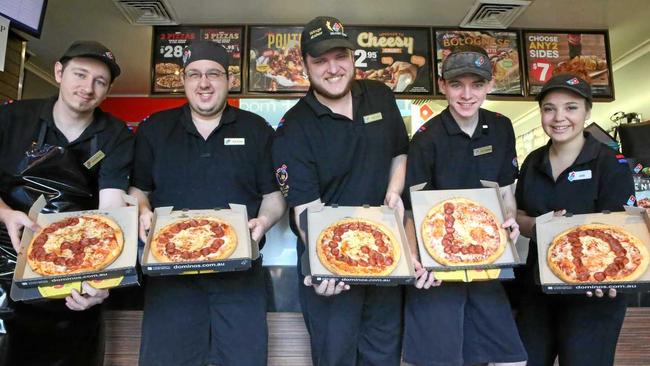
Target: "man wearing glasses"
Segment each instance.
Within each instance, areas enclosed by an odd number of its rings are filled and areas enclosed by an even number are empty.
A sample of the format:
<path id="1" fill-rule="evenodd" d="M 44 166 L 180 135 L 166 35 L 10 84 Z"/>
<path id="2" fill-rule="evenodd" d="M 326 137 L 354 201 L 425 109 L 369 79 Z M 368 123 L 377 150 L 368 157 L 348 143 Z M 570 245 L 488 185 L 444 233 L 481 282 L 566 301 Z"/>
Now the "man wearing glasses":
<path id="1" fill-rule="evenodd" d="M 152 211 L 155 207 L 172 206 L 176 209 L 199 209 L 227 207 L 230 202 L 247 205 L 251 237 L 263 246 L 265 232 L 282 216 L 286 206 L 276 185 L 271 159 L 272 128 L 259 116 L 227 105 L 228 83 L 228 56 L 224 48 L 216 43 L 200 41 L 192 44 L 184 53 L 184 88 L 188 103 L 181 107 L 156 113 L 140 124 L 136 137 L 136 148 L 130 193 L 138 198 L 140 211 L 140 236 L 143 240 L 151 225 Z M 140 365 L 266 365 L 267 354 L 266 296 L 260 257 L 248 271 L 180 276 L 148 277 L 145 286 L 145 300 L 140 357 Z"/>

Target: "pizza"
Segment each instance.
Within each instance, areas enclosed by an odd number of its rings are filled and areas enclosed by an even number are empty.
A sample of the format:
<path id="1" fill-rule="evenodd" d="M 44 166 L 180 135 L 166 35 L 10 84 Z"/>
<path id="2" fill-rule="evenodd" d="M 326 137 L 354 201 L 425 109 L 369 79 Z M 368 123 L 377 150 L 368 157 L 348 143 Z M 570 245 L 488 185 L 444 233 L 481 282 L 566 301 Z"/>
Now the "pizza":
<path id="1" fill-rule="evenodd" d="M 237 245 L 237 236 L 233 226 L 223 220 L 212 217 L 196 217 L 179 220 L 166 225 L 156 232 L 150 246 L 152 253 L 158 262 L 176 262 L 213 261 L 228 258 L 234 251 Z"/>
<path id="2" fill-rule="evenodd" d="M 155 81 L 157 86 L 161 88 L 168 89 L 175 89 L 183 87 L 183 81 L 180 75 L 174 74 L 167 74 L 169 75 L 158 76 Z"/>
<path id="3" fill-rule="evenodd" d="M 438 203 L 429 210 L 421 224 L 421 236 L 423 244 L 427 251 L 436 262 L 448 266 L 483 265 L 492 263 L 498 259 L 505 250 L 508 238 L 508 234 L 502 227 L 497 217 L 491 210 L 476 202 L 465 198 L 451 198 Z"/>
<path id="4" fill-rule="evenodd" d="M 181 67 L 178 65 L 174 63 L 157 63 L 155 66 L 155 73 L 158 74 L 162 75 L 175 74 L 179 74 L 180 72 Z"/>
<path id="5" fill-rule="evenodd" d="M 121 254 L 124 244 L 124 238 L 122 230 L 114 220 L 106 216 L 93 214 L 70 217 L 47 225 L 39 232 L 35 234 L 28 247 L 27 254 L 27 262 L 33 271 L 44 276 L 62 275 L 100 270 L 111 264 Z"/>
<path id="6" fill-rule="evenodd" d="M 365 276 L 387 276 L 396 268 L 401 254 L 399 243 L 389 229 L 381 224 L 369 220 L 354 218 L 346 218 L 333 223 L 321 231 L 316 243 L 317 254 L 322 264 L 331 272 L 338 275 Z"/>
<path id="7" fill-rule="evenodd" d="M 552 272 L 561 280 L 568 283 L 612 282 L 629 281 L 639 278 L 646 271 L 648 263 L 648 252 L 644 243 L 630 233 L 619 227 L 603 224 L 588 224 L 571 228 L 559 234 L 552 240 L 547 253 L 547 263 Z"/>

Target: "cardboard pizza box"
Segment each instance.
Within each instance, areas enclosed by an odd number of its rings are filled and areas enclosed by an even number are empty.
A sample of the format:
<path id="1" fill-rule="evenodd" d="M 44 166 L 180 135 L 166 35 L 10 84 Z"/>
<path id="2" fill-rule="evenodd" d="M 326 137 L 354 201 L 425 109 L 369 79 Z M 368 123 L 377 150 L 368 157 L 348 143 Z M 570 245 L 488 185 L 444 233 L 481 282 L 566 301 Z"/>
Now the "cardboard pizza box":
<path id="1" fill-rule="evenodd" d="M 39 300 L 46 300 L 61 299 L 67 297 L 71 292 L 73 288 L 82 294 L 81 280 L 76 282 L 72 282 L 53 285 L 43 285 L 35 287 L 21 288 L 17 286 L 13 282 L 10 292 L 11 298 L 15 301 L 20 301 L 31 302 Z M 109 289 L 118 287 L 135 286 L 139 285 L 139 277 L 137 273 L 133 273 L 128 275 L 113 278 L 90 280 L 86 281 L 93 287 L 101 289 Z"/>
<path id="2" fill-rule="evenodd" d="M 172 207 L 160 207 L 155 209 L 150 231 L 141 258 L 141 266 L 143 274 L 152 275 L 165 275 L 198 274 L 246 270 L 252 267 L 252 261 L 259 257 L 259 248 L 257 243 L 251 239 L 248 227 L 248 217 L 245 205 L 231 203 L 228 208 L 219 209 L 187 210 L 188 209 L 174 211 Z M 150 244 L 156 232 L 161 228 L 174 221 L 196 217 L 207 217 L 218 218 L 227 222 L 233 226 L 237 236 L 237 246 L 232 254 L 228 258 L 216 261 L 182 262 L 160 263 L 153 255 L 150 250 Z"/>
<path id="3" fill-rule="evenodd" d="M 351 284 L 378 285 L 388 285 L 411 284 L 414 280 L 414 271 L 410 260 L 411 256 L 402 221 L 396 211 L 386 206 L 375 207 L 365 206 L 360 207 L 340 206 L 326 206 L 322 204 L 309 206 L 306 212 L 306 220 L 301 220 L 303 228 L 306 229 L 308 250 L 305 251 L 301 259 L 303 275 L 311 275 L 313 284 L 319 283 L 323 280 L 333 278 Z M 381 224 L 393 233 L 401 249 L 401 254 L 396 267 L 392 273 L 387 276 L 344 276 L 333 274 L 322 264 L 315 249 L 315 244 L 321 232 L 330 225 L 345 218 L 367 219 Z"/>
<path id="4" fill-rule="evenodd" d="M 28 216 L 42 227 L 63 219 L 88 214 L 99 214 L 109 216 L 119 225 L 123 232 L 124 238 L 124 247 L 119 256 L 108 266 L 101 270 L 77 273 L 66 275 L 44 276 L 34 272 L 28 264 L 26 256 L 28 247 L 35 234 L 32 230 L 25 228 L 21 239 L 21 248 L 18 254 L 13 282 L 19 288 L 31 288 L 40 286 L 55 285 L 91 280 L 97 280 L 122 277 L 136 274 L 138 223 L 138 213 L 137 200 L 125 194 L 122 198 L 131 206 L 102 210 L 92 210 L 45 214 L 40 212 L 46 204 L 44 197 L 40 197 L 31 207 Z"/>
<path id="5" fill-rule="evenodd" d="M 599 288 L 603 289 L 614 288 L 622 292 L 638 292 L 650 290 L 650 268 L 637 280 L 628 282 L 608 282 L 577 284 L 565 283 L 554 274 L 549 268 L 546 260 L 548 248 L 555 236 L 575 226 L 593 223 L 609 224 L 621 227 L 638 238 L 650 249 L 650 219 L 645 211 L 639 208 L 626 206 L 624 212 L 571 215 L 559 217 L 554 216 L 552 211 L 536 218 L 536 228 L 538 259 L 542 289 L 545 293 L 584 293 Z"/>
<path id="6" fill-rule="evenodd" d="M 504 268 L 518 266 L 521 262 L 514 242 L 508 238 L 504 252 L 496 261 L 490 264 L 480 265 L 446 266 L 437 262 L 428 252 L 424 246 L 421 234 L 421 225 L 425 217 L 433 206 L 444 200 L 459 197 L 466 198 L 478 202 L 492 211 L 501 223 L 505 221 L 506 211 L 497 183 L 485 181 L 480 181 L 485 188 L 469 189 L 439 190 L 423 190 L 426 184 L 420 184 L 410 187 L 410 192 L 419 253 L 422 265 L 429 270 L 440 271 L 479 270 Z M 495 279 L 486 277 L 496 277 L 496 279 L 511 279 L 510 271 L 495 271 L 489 276 L 481 272 L 451 276 L 450 280 L 463 281 L 474 279 Z"/>

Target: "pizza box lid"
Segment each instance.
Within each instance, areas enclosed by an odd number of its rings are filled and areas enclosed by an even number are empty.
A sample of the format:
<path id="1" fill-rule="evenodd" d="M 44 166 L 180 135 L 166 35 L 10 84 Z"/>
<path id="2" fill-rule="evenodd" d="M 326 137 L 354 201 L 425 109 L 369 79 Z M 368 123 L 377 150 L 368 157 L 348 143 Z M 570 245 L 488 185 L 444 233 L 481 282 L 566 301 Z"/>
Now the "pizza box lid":
<path id="1" fill-rule="evenodd" d="M 650 289 L 650 269 L 646 271 L 639 279 L 627 282 L 610 282 L 575 284 L 568 284 L 559 279 L 549 268 L 546 259 L 546 254 L 551 242 L 556 235 L 575 226 L 594 223 L 608 224 L 621 227 L 641 240 L 650 251 L 650 220 L 647 213 L 641 208 L 625 206 L 625 212 L 610 212 L 573 215 L 569 214 L 557 218 L 552 211 L 536 218 L 536 229 L 538 261 L 540 272 L 540 280 L 543 292 L 552 293 L 582 293 L 599 288 L 613 288 L 623 292 L 638 292 Z"/>
<path id="2" fill-rule="evenodd" d="M 257 242 L 251 239 L 248 227 L 248 219 L 247 210 L 245 205 L 231 203 L 228 208 L 220 208 L 193 210 L 185 209 L 174 211 L 172 206 L 155 208 L 151 226 L 142 255 L 141 262 L 142 272 L 148 275 L 167 275 L 190 274 L 199 274 L 219 272 L 248 270 L 251 266 L 253 261 L 259 257 L 259 248 Z M 157 261 L 150 250 L 150 244 L 155 232 L 166 225 L 179 220 L 197 217 L 207 217 L 205 216 L 218 218 L 228 222 L 233 226 L 238 238 L 238 244 L 233 253 L 228 258 L 216 261 L 162 263 Z"/>
<path id="3" fill-rule="evenodd" d="M 506 209 L 500 193 L 498 184 L 494 182 L 482 181 L 484 188 L 443 190 L 423 190 L 426 184 L 420 184 L 410 187 L 410 192 L 419 253 L 422 265 L 429 270 L 444 271 L 454 271 L 462 269 L 472 270 L 477 269 L 493 269 L 507 267 L 513 267 L 521 264 L 514 242 L 508 237 L 506 248 L 503 253 L 494 263 L 485 265 L 446 266 L 435 261 L 424 247 L 421 235 L 421 225 L 430 208 L 444 200 L 457 197 L 467 198 L 480 203 L 492 211 L 500 222 L 504 222 Z M 464 278 L 481 278 L 483 274 L 477 273 Z"/>
<path id="4" fill-rule="evenodd" d="M 408 284 L 413 283 L 415 274 L 410 260 L 411 256 L 402 221 L 395 210 L 386 206 L 375 207 L 367 206 L 352 207 L 348 206 L 326 206 L 321 203 L 316 205 L 309 206 L 306 214 L 308 219 L 300 221 L 307 224 L 306 231 L 309 250 L 305 251 L 301 259 L 303 275 L 312 275 L 312 283 L 316 284 L 325 279 L 336 279 L 351 284 L 388 285 Z M 343 276 L 334 274 L 324 267 L 319 258 L 314 246 L 321 231 L 337 221 L 346 218 L 354 218 L 365 219 L 382 224 L 393 233 L 401 249 L 401 254 L 396 269 L 388 276 Z"/>
<path id="5" fill-rule="evenodd" d="M 69 295 L 72 289 L 76 289 L 78 292 L 82 293 L 81 281 L 65 283 L 54 285 L 43 285 L 36 287 L 22 288 L 13 283 L 10 292 L 11 298 L 15 301 L 25 301 L 27 302 L 47 299 L 51 300 L 56 299 L 61 299 Z M 92 280 L 87 280 L 91 285 L 96 288 L 106 289 L 139 285 L 139 277 L 137 273 L 128 274 L 128 275 L 112 278 Z"/>
<path id="6" fill-rule="evenodd" d="M 26 255 L 28 246 L 35 234 L 31 229 L 25 227 L 21 240 L 21 248 L 18 254 L 13 280 L 18 287 L 26 288 L 51 284 L 51 285 L 88 280 L 102 279 L 120 277 L 136 273 L 138 224 L 138 212 L 137 201 L 132 197 L 124 194 L 123 198 L 130 206 L 109 209 L 97 210 L 75 211 L 59 213 L 40 213 L 47 203 L 43 195 L 37 199 L 30 209 L 28 216 L 39 225 L 43 227 L 65 218 L 89 214 L 99 214 L 108 216 L 116 221 L 122 230 L 124 237 L 124 246 L 120 255 L 108 266 L 101 270 L 54 276 L 43 276 L 33 271 L 28 265 Z"/>

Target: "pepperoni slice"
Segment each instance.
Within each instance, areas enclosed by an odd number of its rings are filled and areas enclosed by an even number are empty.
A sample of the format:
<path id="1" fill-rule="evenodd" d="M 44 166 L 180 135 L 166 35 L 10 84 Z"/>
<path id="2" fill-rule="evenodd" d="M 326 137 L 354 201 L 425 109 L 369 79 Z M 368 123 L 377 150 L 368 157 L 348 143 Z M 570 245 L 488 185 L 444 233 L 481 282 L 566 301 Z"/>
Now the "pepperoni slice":
<path id="1" fill-rule="evenodd" d="M 582 245 L 579 239 L 574 239 L 576 240 L 569 240 L 569 244 L 570 243 L 572 247 L 577 248 L 581 248 L 582 246 Z"/>
<path id="2" fill-rule="evenodd" d="M 457 245 L 452 245 L 450 248 L 451 253 L 456 254 L 460 251 L 461 251 L 461 248 Z"/>
<path id="3" fill-rule="evenodd" d="M 359 225 L 356 223 L 354 223 L 350 225 L 349 228 L 351 230 L 357 230 L 359 229 Z"/>
<path id="4" fill-rule="evenodd" d="M 578 232 L 578 236 L 581 237 L 587 236 L 587 235 L 586 231 L 582 230 Z"/>
<path id="5" fill-rule="evenodd" d="M 594 279 L 599 282 L 602 282 L 606 277 L 605 273 L 601 272 L 598 272 L 593 275 Z"/>
<path id="6" fill-rule="evenodd" d="M 200 226 L 204 226 L 210 223 L 209 222 L 209 221 L 204 219 L 200 219 L 199 221 L 198 219 L 198 225 Z"/>
<path id="7" fill-rule="evenodd" d="M 453 212 L 453 209 L 445 209 L 444 212 L 445 214 L 449 215 L 453 214 L 454 210 Z"/>
<path id="8" fill-rule="evenodd" d="M 48 261 L 52 262 L 53 261 L 57 258 L 56 254 L 52 253 L 49 253 L 45 255 L 45 260 Z"/>
<path id="9" fill-rule="evenodd" d="M 334 237 L 333 235 L 332 241 L 336 242 L 340 242 L 341 240 L 341 236 L 337 235 L 335 235 Z"/>
<path id="10" fill-rule="evenodd" d="M 574 257 L 581 257 L 582 255 L 582 253 L 581 248 L 573 247 L 572 246 L 571 253 Z"/>
<path id="11" fill-rule="evenodd" d="M 361 252 L 366 253 L 366 254 L 370 252 L 370 248 L 367 246 L 365 245 L 361 247 Z"/>
<path id="12" fill-rule="evenodd" d="M 441 242 L 444 247 L 450 246 L 451 245 L 451 241 L 445 238 L 446 239 L 441 240 L 443 241 Z"/>
<path id="13" fill-rule="evenodd" d="M 447 210 L 451 210 L 452 212 L 455 208 L 454 204 L 450 202 L 446 202 L 444 205 L 444 209 Z"/>
<path id="14" fill-rule="evenodd" d="M 68 249 L 72 248 L 71 247 L 71 243 L 67 241 L 66 241 L 62 242 L 62 243 L 60 247 L 61 251 Z"/>
<path id="15" fill-rule="evenodd" d="M 464 246 L 462 247 L 461 248 L 461 253 L 464 254 L 468 254 L 468 247 Z"/>
<path id="16" fill-rule="evenodd" d="M 452 221 L 446 221 L 445 223 L 445 227 L 448 228 L 453 228 L 454 224 L 454 222 Z"/>
<path id="17" fill-rule="evenodd" d="M 453 234 L 448 233 L 443 236 L 443 240 L 450 240 L 448 241 L 452 242 L 454 237 L 453 238 Z"/>
<path id="18" fill-rule="evenodd" d="M 456 230 L 452 227 L 446 227 L 446 229 L 445 229 L 448 234 L 453 234 L 455 231 Z"/>
<path id="19" fill-rule="evenodd" d="M 214 234 L 215 236 L 220 237 L 224 236 L 225 232 L 221 226 L 216 226 L 218 227 L 211 228 L 211 230 Z"/>
<path id="20" fill-rule="evenodd" d="M 190 255 L 192 259 L 195 259 L 200 257 L 201 255 L 202 254 L 198 251 L 192 251 Z"/>
<path id="21" fill-rule="evenodd" d="M 375 241 L 375 245 L 380 246 L 384 246 L 385 244 L 383 240 L 380 239 Z"/>
<path id="22" fill-rule="evenodd" d="M 167 243 L 165 246 L 165 248 L 167 252 L 174 251 L 175 251 L 175 245 L 172 243 Z"/>
<path id="23" fill-rule="evenodd" d="M 588 281 L 590 277 L 588 272 L 584 271 L 586 272 L 581 272 L 577 274 L 577 278 L 578 280 L 583 282 Z"/>
<path id="24" fill-rule="evenodd" d="M 339 245 L 336 242 L 332 241 L 331 240 L 328 244 L 329 247 L 331 248 L 335 248 Z"/>
<path id="25" fill-rule="evenodd" d="M 578 257 L 579 258 L 574 258 L 572 262 L 577 268 L 582 267 L 583 265 L 582 260 Z"/>
<path id="26" fill-rule="evenodd" d="M 340 250 L 339 249 L 335 247 L 336 248 L 332 248 L 331 251 L 332 255 L 333 255 L 337 257 L 339 256 L 340 252 Z"/>
<path id="27" fill-rule="evenodd" d="M 383 236 L 381 232 L 377 231 L 373 231 L 372 234 L 375 240 L 378 240 L 383 239 Z"/>
<path id="28" fill-rule="evenodd" d="M 485 248 L 483 246 L 479 245 L 477 245 L 477 254 L 484 254 L 485 250 Z"/>
<path id="29" fill-rule="evenodd" d="M 621 268 L 625 267 L 626 264 L 629 263 L 629 259 L 627 257 L 623 256 L 618 256 L 614 259 L 614 263 L 615 263 Z"/>
<path id="30" fill-rule="evenodd" d="M 181 251 L 183 252 L 180 252 L 180 256 L 184 259 L 191 259 L 191 253 L 185 251 Z"/>
<path id="31" fill-rule="evenodd" d="M 202 248 L 200 251 L 200 253 L 204 256 L 206 256 L 210 254 L 210 249 L 208 248 Z"/>
<path id="32" fill-rule="evenodd" d="M 612 277 L 616 276 L 619 271 L 619 269 L 617 265 L 613 263 L 614 264 L 611 264 L 606 268 L 605 273 L 607 276 Z"/>
<path id="33" fill-rule="evenodd" d="M 379 252 L 382 253 L 387 253 L 389 250 L 387 246 L 379 246 L 378 249 Z"/>
<path id="34" fill-rule="evenodd" d="M 443 249 L 444 253 L 448 254 L 452 254 L 452 249 L 451 251 L 452 246 L 450 244 L 449 246 L 445 246 Z"/>
<path id="35" fill-rule="evenodd" d="M 82 238 L 80 241 L 80 244 L 83 246 L 87 246 L 91 244 L 90 240 L 86 238 Z"/>
<path id="36" fill-rule="evenodd" d="M 54 259 L 53 263 L 57 265 L 65 265 L 66 263 L 66 259 L 63 257 L 58 257 Z"/>
<path id="37" fill-rule="evenodd" d="M 367 267 L 368 266 L 368 262 L 364 260 L 360 260 L 359 259 L 358 264 L 363 267 Z"/>
<path id="38" fill-rule="evenodd" d="M 180 226 L 176 225 L 175 225 L 171 227 L 170 228 L 169 230 L 170 232 L 175 234 L 180 232 L 181 230 Z"/>
<path id="39" fill-rule="evenodd" d="M 392 257 L 386 257 L 384 261 L 385 265 L 388 266 L 392 265 L 394 261 Z"/>
<path id="40" fill-rule="evenodd" d="M 79 218 L 74 217 L 69 219 L 68 218 L 68 222 L 69 226 L 74 226 L 78 224 L 80 220 L 79 219 Z"/>

